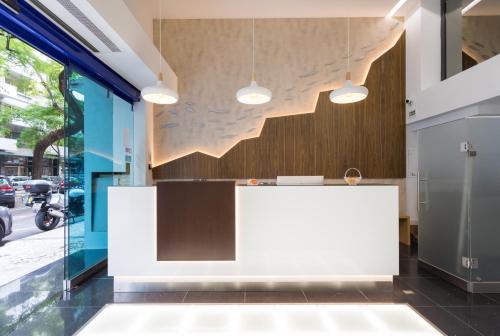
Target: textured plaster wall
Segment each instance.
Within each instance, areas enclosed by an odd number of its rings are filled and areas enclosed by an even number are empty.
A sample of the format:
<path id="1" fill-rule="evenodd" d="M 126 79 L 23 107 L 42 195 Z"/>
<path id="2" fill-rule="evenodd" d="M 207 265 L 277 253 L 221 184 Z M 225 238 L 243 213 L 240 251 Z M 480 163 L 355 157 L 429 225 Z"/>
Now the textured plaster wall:
<path id="1" fill-rule="evenodd" d="M 480 63 L 492 57 L 494 57 L 500 54 L 500 16 L 465 16 L 462 18 L 463 40 L 463 50 L 477 62 Z"/>
<path id="2" fill-rule="evenodd" d="M 154 165 L 159 165 L 197 151 L 219 157 L 241 140 L 259 136 L 266 118 L 314 112 L 319 93 L 339 87 L 345 78 L 347 45 L 347 18 L 332 18 L 328 19 L 258 19 L 255 24 L 256 42 L 256 73 L 259 84 L 272 90 L 273 98 L 270 103 L 259 106 L 248 106 L 238 103 L 235 97 L 236 90 L 250 83 L 252 54 L 252 21 L 243 19 L 207 20 L 163 20 L 162 29 L 163 54 L 177 75 L 180 100 L 176 105 L 156 107 L 154 117 Z M 371 63 L 397 42 L 403 31 L 403 24 L 396 19 L 376 18 L 353 18 L 351 22 L 351 69 L 353 82 L 360 84 L 364 82 Z M 154 21 L 155 44 L 159 45 L 159 21 Z"/>

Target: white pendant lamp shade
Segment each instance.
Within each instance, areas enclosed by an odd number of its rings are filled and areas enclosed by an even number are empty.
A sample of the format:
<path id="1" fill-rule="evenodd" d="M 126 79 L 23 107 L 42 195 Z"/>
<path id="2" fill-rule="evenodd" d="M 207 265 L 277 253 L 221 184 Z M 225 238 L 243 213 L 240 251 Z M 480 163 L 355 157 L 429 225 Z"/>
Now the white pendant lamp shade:
<path id="1" fill-rule="evenodd" d="M 262 104 L 266 103 L 270 101 L 272 97 L 272 92 L 268 89 L 264 87 L 258 85 L 254 79 L 249 86 L 239 89 L 236 94 L 236 97 L 239 102 L 243 104 L 254 105 Z"/>
<path id="2" fill-rule="evenodd" d="M 347 66 L 346 81 L 342 87 L 331 92 L 329 96 L 331 102 L 338 104 L 346 104 L 358 102 L 363 100 L 369 95 L 369 90 L 364 86 L 354 85 L 351 80 L 350 67 L 350 18 L 347 18 Z"/>
<path id="3" fill-rule="evenodd" d="M 163 84 L 162 61 L 162 1 L 160 1 L 160 16 L 159 39 L 160 48 L 159 53 L 159 67 L 160 71 L 158 74 L 158 79 L 157 84 L 145 87 L 141 91 L 141 95 L 143 99 L 149 102 L 156 104 L 163 105 L 174 104 L 178 102 L 179 98 L 178 94 L 173 90 L 169 88 Z"/>
<path id="4" fill-rule="evenodd" d="M 179 98 L 177 93 L 173 90 L 167 87 L 163 84 L 162 75 L 160 74 L 157 82 L 155 85 L 146 87 L 141 91 L 141 95 L 143 99 L 149 102 L 156 104 L 162 105 L 173 104 L 177 103 Z"/>
<path id="5" fill-rule="evenodd" d="M 264 104 L 268 102 L 272 99 L 272 92 L 268 89 L 264 87 L 258 85 L 255 79 L 255 18 L 252 21 L 252 77 L 251 84 L 238 90 L 236 94 L 236 97 L 239 102 L 243 104 L 253 105 L 257 105 Z"/>
<path id="6" fill-rule="evenodd" d="M 331 92 L 329 97 L 331 102 L 339 104 L 346 104 L 358 102 L 364 100 L 368 95 L 369 91 L 366 87 L 362 86 L 354 85 L 350 79 L 349 73 L 346 80 L 342 87 Z"/>

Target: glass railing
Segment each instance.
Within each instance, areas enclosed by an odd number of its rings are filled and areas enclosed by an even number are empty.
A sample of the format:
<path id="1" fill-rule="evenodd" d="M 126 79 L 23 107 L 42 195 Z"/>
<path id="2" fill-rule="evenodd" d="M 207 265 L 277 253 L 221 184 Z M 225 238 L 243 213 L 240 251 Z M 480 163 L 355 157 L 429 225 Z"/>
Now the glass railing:
<path id="1" fill-rule="evenodd" d="M 448 78 L 500 54 L 500 0 L 445 0 L 443 6 L 443 58 L 445 67 L 443 73 L 443 79 Z"/>

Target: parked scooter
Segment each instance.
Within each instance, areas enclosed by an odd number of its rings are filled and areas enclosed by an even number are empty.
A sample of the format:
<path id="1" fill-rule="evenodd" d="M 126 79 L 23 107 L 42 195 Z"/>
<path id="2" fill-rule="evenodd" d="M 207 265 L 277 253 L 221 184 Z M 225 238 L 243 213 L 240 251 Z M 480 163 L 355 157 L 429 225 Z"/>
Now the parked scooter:
<path id="1" fill-rule="evenodd" d="M 50 183 L 44 180 L 32 180 L 25 183 L 23 187 L 25 191 L 25 195 L 24 204 L 27 206 L 32 207 L 33 212 L 37 212 L 40 208 L 42 203 L 47 201 L 52 195 Z"/>
<path id="2" fill-rule="evenodd" d="M 35 223 L 38 228 L 44 231 L 51 230 L 57 226 L 61 218 L 64 218 L 64 196 L 59 194 L 52 194 L 52 189 L 50 183 L 44 180 L 33 180 L 23 186 L 27 193 L 27 197 L 24 205 L 32 207 L 33 211 L 38 213 L 35 216 Z"/>
<path id="3" fill-rule="evenodd" d="M 38 228 L 44 231 L 48 231 L 54 229 L 59 223 L 59 221 L 65 217 L 64 204 L 64 194 L 55 193 L 51 195 L 47 200 L 43 202 L 35 217 L 35 223 Z"/>
<path id="4" fill-rule="evenodd" d="M 69 209 L 65 209 L 65 202 L 64 193 L 52 193 L 50 185 L 46 180 L 34 180 L 29 182 L 31 184 L 23 186 L 28 194 L 24 205 L 32 207 L 33 211 L 37 213 L 35 217 L 35 223 L 38 228 L 44 231 L 48 231 L 54 229 L 59 223 L 61 219 L 73 218 L 84 215 L 84 190 L 80 188 L 73 188 L 68 191 L 69 204 Z"/>

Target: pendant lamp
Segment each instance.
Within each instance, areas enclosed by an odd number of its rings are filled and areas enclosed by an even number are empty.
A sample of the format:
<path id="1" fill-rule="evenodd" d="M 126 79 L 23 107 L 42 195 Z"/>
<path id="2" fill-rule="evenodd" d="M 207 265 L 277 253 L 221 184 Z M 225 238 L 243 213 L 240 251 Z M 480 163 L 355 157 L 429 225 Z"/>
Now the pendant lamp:
<path id="1" fill-rule="evenodd" d="M 158 75 L 158 80 L 156 84 L 151 86 L 144 87 L 141 91 L 141 95 L 143 99 L 149 102 L 160 105 L 175 104 L 179 100 L 178 93 L 164 85 L 163 81 L 162 64 L 162 20 L 162 1 L 160 1 L 160 33 L 159 37 L 160 49 L 160 71 Z"/>
<path id="2" fill-rule="evenodd" d="M 346 80 L 341 88 L 335 90 L 331 92 L 329 97 L 331 102 L 339 104 L 346 104 L 351 103 L 358 102 L 365 99 L 368 95 L 369 91 L 365 86 L 354 85 L 351 80 L 350 67 L 350 18 L 347 18 L 348 27 L 347 28 L 347 65 Z"/>
<path id="3" fill-rule="evenodd" d="M 250 85 L 242 88 L 237 91 L 236 97 L 239 102 L 243 104 L 253 105 L 257 105 L 266 103 L 270 101 L 272 97 L 272 92 L 268 89 L 264 87 L 258 85 L 256 81 L 255 70 L 255 20 L 253 17 L 252 22 L 252 79 Z"/>

